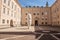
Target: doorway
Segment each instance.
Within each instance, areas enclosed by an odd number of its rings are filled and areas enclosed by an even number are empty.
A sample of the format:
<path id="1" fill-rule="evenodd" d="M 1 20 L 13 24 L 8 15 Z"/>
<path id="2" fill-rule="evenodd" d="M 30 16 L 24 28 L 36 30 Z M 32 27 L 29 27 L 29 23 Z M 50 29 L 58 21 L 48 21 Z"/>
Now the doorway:
<path id="1" fill-rule="evenodd" d="M 13 20 L 10 20 L 10 26 L 13 27 Z"/>
<path id="2" fill-rule="evenodd" d="M 38 20 L 35 20 L 35 26 L 38 26 Z"/>

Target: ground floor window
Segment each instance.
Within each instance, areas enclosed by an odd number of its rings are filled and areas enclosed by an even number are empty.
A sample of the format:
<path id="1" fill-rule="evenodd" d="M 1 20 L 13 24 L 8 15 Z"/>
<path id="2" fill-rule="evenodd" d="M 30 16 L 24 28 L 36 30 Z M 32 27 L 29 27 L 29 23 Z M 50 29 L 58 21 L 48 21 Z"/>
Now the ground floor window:
<path id="1" fill-rule="evenodd" d="M 47 22 L 44 23 L 47 24 Z"/>
<path id="2" fill-rule="evenodd" d="M 5 23 L 5 20 L 3 18 L 2 23 Z"/>
<path id="3" fill-rule="evenodd" d="M 7 23 L 9 23 L 9 20 L 7 20 Z"/>
<path id="4" fill-rule="evenodd" d="M 41 23 L 44 24 L 44 22 Z"/>

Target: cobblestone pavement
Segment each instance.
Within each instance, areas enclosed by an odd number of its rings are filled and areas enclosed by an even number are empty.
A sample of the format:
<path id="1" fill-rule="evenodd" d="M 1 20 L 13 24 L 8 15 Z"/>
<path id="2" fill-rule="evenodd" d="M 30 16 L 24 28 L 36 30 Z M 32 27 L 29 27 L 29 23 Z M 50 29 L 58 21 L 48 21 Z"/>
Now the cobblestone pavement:
<path id="1" fill-rule="evenodd" d="M 50 32 L 51 31 L 38 31 L 34 33 L 36 34 L 35 39 L 40 40 L 60 40 L 60 33 L 58 32 L 53 31 L 55 32 L 52 31 Z"/>
<path id="2" fill-rule="evenodd" d="M 36 34 L 36 39 L 39 40 L 60 40 L 60 34 Z"/>

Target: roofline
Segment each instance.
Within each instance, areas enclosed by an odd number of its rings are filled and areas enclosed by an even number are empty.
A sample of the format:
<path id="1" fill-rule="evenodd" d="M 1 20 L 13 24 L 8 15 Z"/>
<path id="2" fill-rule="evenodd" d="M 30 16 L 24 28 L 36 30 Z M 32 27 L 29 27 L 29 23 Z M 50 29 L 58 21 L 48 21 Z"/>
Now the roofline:
<path id="1" fill-rule="evenodd" d="M 55 2 L 51 7 L 53 7 L 57 2 L 57 0 Z"/>
<path id="2" fill-rule="evenodd" d="M 21 8 L 21 6 L 18 1 L 19 0 L 13 0 L 18 4 Z"/>

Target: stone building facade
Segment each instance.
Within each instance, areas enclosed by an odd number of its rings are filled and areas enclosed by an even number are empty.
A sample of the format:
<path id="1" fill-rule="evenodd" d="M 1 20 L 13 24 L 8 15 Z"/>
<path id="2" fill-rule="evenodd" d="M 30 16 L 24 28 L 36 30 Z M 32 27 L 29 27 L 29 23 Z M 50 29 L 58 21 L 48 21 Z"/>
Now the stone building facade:
<path id="1" fill-rule="evenodd" d="M 28 25 L 28 24 L 27 20 L 28 22 L 27 16 L 30 12 L 32 18 L 31 21 L 32 19 L 31 24 L 33 26 L 46 25 L 51 25 L 52 21 L 51 23 L 51 16 L 50 18 L 51 14 L 51 9 L 52 8 L 48 7 L 48 2 L 46 6 L 47 7 L 41 7 L 37 6 L 36 8 L 36 6 L 32 7 L 31 6 L 27 7 L 27 6 L 22 8 L 22 18 L 21 25 L 25 25 L 24 26 Z"/>
<path id="2" fill-rule="evenodd" d="M 52 25 L 59 26 L 60 26 L 60 0 L 56 0 L 56 1 L 51 7 L 52 19 Z"/>
<path id="3" fill-rule="evenodd" d="M 11 27 L 20 25 L 21 19 L 21 7 L 16 0 L 0 0 L 0 26 L 1 28 L 6 27 Z"/>
<path id="4" fill-rule="evenodd" d="M 56 0 L 56 2 L 50 7 L 48 7 L 48 3 L 46 3 L 46 7 L 41 7 L 37 6 L 36 8 L 36 6 L 30 7 L 32 6 L 27 7 L 27 6 L 22 8 L 22 19 L 21 24 L 23 25 L 27 25 L 28 24 L 27 20 L 26 16 L 27 18 L 27 14 L 31 13 L 32 19 L 32 23 L 30 24 L 34 26 L 37 25 L 45 25 L 56 26 L 60 26 L 60 0 Z"/>

